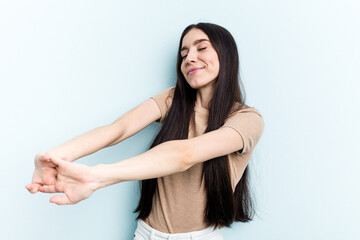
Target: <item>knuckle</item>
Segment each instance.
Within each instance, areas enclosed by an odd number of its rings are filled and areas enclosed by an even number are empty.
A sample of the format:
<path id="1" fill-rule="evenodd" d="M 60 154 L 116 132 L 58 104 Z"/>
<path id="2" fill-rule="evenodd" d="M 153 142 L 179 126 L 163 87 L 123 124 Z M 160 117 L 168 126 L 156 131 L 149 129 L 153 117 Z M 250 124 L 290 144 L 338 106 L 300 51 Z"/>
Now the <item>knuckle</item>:
<path id="1" fill-rule="evenodd" d="M 54 188 L 56 192 L 61 192 L 62 188 L 61 188 L 60 184 L 56 184 Z"/>

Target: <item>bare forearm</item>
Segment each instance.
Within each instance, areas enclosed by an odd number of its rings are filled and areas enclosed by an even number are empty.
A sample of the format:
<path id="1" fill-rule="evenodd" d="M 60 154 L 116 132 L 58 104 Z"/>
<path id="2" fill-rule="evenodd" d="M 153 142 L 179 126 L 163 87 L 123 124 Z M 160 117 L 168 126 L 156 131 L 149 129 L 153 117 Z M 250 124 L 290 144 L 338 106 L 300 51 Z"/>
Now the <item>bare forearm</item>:
<path id="1" fill-rule="evenodd" d="M 109 165 L 99 165 L 95 166 L 95 170 L 99 184 L 99 188 L 125 181 L 149 179 L 160 177 L 184 171 L 189 167 L 186 163 L 186 159 L 190 157 L 185 142 L 181 140 L 176 140 L 172 141 L 166 142 L 155 147 L 140 155 Z"/>
<path id="2" fill-rule="evenodd" d="M 56 177 L 55 183 L 43 185 L 37 187 L 39 191 L 49 193 L 65 193 L 65 195 L 55 195 L 49 201 L 60 205 L 67 204 L 74 204 L 87 198 L 97 189 L 121 182 L 131 180 L 137 180 L 155 178 L 168 175 L 179 172 L 184 171 L 190 167 L 186 159 L 191 156 L 188 146 L 184 140 L 175 140 L 163 143 L 138 156 L 109 165 L 100 164 L 93 167 L 86 166 L 82 164 L 72 163 L 65 161 L 60 158 L 50 158 L 49 160 L 56 168 Z M 31 185 L 26 187 L 32 192 Z"/>
<path id="3" fill-rule="evenodd" d="M 83 134 L 48 151 L 48 153 L 54 156 L 60 157 L 64 158 L 65 157 L 72 161 L 82 157 L 93 153 L 101 149 L 110 145 L 114 141 L 119 138 L 119 133 L 116 135 L 110 125 L 105 126 L 99 127 Z"/>

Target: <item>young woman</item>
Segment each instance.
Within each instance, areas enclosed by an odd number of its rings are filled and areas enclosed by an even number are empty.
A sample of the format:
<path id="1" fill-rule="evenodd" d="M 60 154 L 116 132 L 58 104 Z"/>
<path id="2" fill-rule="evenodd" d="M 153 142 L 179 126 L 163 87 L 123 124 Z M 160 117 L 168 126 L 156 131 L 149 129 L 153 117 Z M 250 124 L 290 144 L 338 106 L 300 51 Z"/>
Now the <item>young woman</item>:
<path id="1" fill-rule="evenodd" d="M 245 105 L 239 86 L 239 62 L 237 49 L 234 39 L 227 30 L 215 24 L 201 23 L 187 27 L 182 34 L 180 41 L 177 60 L 177 86 L 168 89 L 149 99 L 122 116 L 110 125 L 100 127 L 73 139 L 47 152 L 38 154 L 35 159 L 35 171 L 32 182 L 25 187 L 32 193 L 39 192 L 50 193 L 66 193 L 51 197 L 50 202 L 58 204 L 74 204 L 89 197 L 97 189 L 125 181 L 141 180 L 141 197 L 135 212 L 139 212 L 138 227 L 135 233 L 135 239 L 169 239 L 174 236 L 178 239 L 222 239 L 220 228 L 229 226 L 235 221 L 248 222 L 252 216 L 252 207 L 249 195 L 247 175 L 247 165 L 254 149 L 263 131 L 263 119 L 258 111 Z M 109 146 L 117 144 L 138 132 L 154 121 L 160 122 L 162 127 L 150 149 L 143 154 L 112 164 L 91 167 L 71 162 L 77 159 Z"/>

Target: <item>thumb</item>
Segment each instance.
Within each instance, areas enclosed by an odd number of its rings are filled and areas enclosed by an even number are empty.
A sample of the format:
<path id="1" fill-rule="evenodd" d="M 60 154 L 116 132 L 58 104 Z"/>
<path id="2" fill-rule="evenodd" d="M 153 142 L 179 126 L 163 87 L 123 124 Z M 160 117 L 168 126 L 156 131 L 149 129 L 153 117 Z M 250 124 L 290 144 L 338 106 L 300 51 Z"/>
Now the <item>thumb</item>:
<path id="1" fill-rule="evenodd" d="M 50 198 L 50 202 L 53 203 L 58 204 L 56 205 L 60 205 L 75 204 L 73 203 L 72 203 L 68 197 L 69 196 L 63 195 L 55 195 Z"/>
<path id="2" fill-rule="evenodd" d="M 56 157 L 50 157 L 49 160 L 55 165 L 61 168 L 63 168 L 66 162 L 60 158 Z"/>

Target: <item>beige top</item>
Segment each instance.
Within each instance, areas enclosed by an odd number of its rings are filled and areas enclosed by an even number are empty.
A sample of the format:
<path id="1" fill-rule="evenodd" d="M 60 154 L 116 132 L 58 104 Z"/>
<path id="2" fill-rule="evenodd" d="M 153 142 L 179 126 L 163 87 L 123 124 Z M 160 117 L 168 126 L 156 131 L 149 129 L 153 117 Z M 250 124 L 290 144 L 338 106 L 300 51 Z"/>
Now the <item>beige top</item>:
<path id="1" fill-rule="evenodd" d="M 206 195 L 204 181 L 201 177 L 203 163 L 199 163 L 185 171 L 167 176 L 158 178 L 158 187 L 154 195 L 151 213 L 145 222 L 154 228 L 162 232 L 171 233 L 180 233 L 200 230 L 208 227 L 204 221 L 204 211 L 206 204 Z M 242 175 L 248 163 L 254 148 L 262 133 L 264 124 L 260 113 L 254 108 L 244 108 L 229 116 L 222 127 L 230 127 L 239 133 L 243 141 L 243 150 L 229 154 L 229 164 L 233 190 L 234 190 Z M 195 137 L 203 134 L 207 127 L 208 115 L 208 110 L 199 106 L 195 105 L 194 111 L 196 117 L 190 122 L 189 133 L 189 138 Z M 161 112 L 161 117 L 158 121 L 162 124 L 171 105 L 174 91 L 174 86 L 152 97 L 158 105 Z"/>

